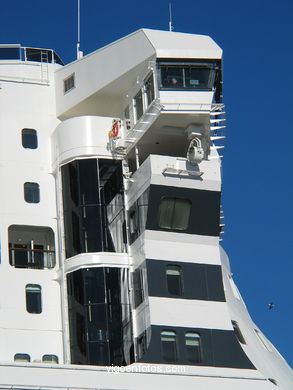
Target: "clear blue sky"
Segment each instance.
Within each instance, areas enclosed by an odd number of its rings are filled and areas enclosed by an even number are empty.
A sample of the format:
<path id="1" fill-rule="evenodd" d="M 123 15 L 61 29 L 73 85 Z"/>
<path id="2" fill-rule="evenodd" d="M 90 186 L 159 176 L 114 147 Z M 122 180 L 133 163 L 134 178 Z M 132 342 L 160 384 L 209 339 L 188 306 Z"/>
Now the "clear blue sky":
<path id="1" fill-rule="evenodd" d="M 174 31 L 209 35 L 224 49 L 224 99 L 227 115 L 227 137 L 224 162 L 223 201 L 226 225 L 223 245 L 229 255 L 235 280 L 254 320 L 293 367 L 293 238 L 292 155 L 291 148 L 293 137 L 292 117 L 293 57 L 293 0 L 248 0 L 244 1 L 226 0 L 218 1 L 172 0 Z M 47 2 L 33 0 L 19 1 L 1 1 L 0 43 L 19 43 L 23 45 L 55 49 L 66 63 L 75 58 L 77 28 L 76 19 L 76 0 L 51 0 Z M 104 2 L 96 0 L 81 0 L 81 49 L 88 53 L 142 27 L 160 29 L 168 29 L 168 0 L 150 0 L 142 2 L 131 0 Z M 275 301 L 275 308 L 268 311 L 268 304 Z"/>

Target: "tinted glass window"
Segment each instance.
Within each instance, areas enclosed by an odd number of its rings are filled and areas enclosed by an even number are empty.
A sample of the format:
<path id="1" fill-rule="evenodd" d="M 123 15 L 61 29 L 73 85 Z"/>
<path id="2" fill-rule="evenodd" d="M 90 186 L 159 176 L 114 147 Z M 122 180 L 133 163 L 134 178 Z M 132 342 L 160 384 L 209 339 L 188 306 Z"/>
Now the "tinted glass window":
<path id="1" fill-rule="evenodd" d="M 200 340 L 200 336 L 198 333 L 192 332 L 186 332 L 185 337 L 185 342 L 187 357 L 188 361 L 191 362 L 198 363 L 202 361 L 201 350 Z"/>
<path id="2" fill-rule="evenodd" d="M 142 92 L 141 89 L 135 97 L 134 100 L 135 104 L 136 116 L 136 120 L 139 120 L 140 118 L 143 114 L 143 101 Z"/>
<path id="3" fill-rule="evenodd" d="M 142 269 L 136 269 L 133 273 L 133 280 L 134 300 L 134 304 L 135 308 L 137 307 L 143 302 L 144 298 L 142 276 Z"/>
<path id="4" fill-rule="evenodd" d="M 232 321 L 233 329 L 234 327 L 234 332 L 238 340 L 241 344 L 246 344 L 245 340 L 239 327 L 238 323 L 236 321 Z"/>
<path id="5" fill-rule="evenodd" d="M 40 285 L 32 284 L 28 284 L 26 287 L 26 308 L 29 313 L 31 313 L 38 314 L 42 312 L 41 291 L 41 287 Z"/>
<path id="6" fill-rule="evenodd" d="M 167 286 L 169 294 L 173 295 L 182 296 L 183 291 L 182 284 L 182 271 L 180 266 L 172 265 L 168 265 L 166 268 Z"/>
<path id="7" fill-rule="evenodd" d="M 22 146 L 25 148 L 31 149 L 35 149 L 38 147 L 38 143 L 37 134 L 36 130 L 26 128 L 22 130 Z"/>
<path id="8" fill-rule="evenodd" d="M 145 84 L 145 89 L 147 100 L 147 106 L 149 106 L 155 98 L 154 83 L 153 73 L 146 79 Z"/>
<path id="9" fill-rule="evenodd" d="M 18 353 L 14 355 L 14 361 L 19 362 L 30 362 L 30 355 L 23 353 Z"/>
<path id="10" fill-rule="evenodd" d="M 188 227 L 189 219 L 191 208 L 191 203 L 188 199 L 174 198 L 166 198 L 161 199 L 159 207 L 158 224 L 160 228 L 179 230 L 186 230 Z"/>
<path id="11" fill-rule="evenodd" d="M 65 93 L 66 93 L 73 89 L 75 86 L 75 74 L 73 74 L 71 75 L 63 81 L 64 94 Z"/>
<path id="12" fill-rule="evenodd" d="M 167 331 L 167 330 L 161 332 L 161 341 L 162 355 L 163 359 L 170 362 L 174 362 L 178 360 L 177 351 L 177 342 L 176 333 L 173 331 Z"/>
<path id="13" fill-rule="evenodd" d="M 31 203 L 39 203 L 40 201 L 40 195 L 39 184 L 37 183 L 28 182 L 24 183 L 24 198 L 26 202 Z"/>
<path id="14" fill-rule="evenodd" d="M 10 60 L 16 59 L 20 59 L 20 48 L 18 47 L 1 47 L 0 50 L 0 60 L 5 59 L 12 59 Z"/>
<path id="15" fill-rule="evenodd" d="M 215 64 L 160 64 L 160 71 L 161 83 L 160 87 L 164 89 L 177 89 L 200 90 L 211 90 L 213 87 L 216 73 L 216 69 Z"/>
<path id="16" fill-rule="evenodd" d="M 54 364 L 58 364 L 59 360 L 58 362 L 58 357 L 55 355 L 45 354 L 47 355 L 43 355 L 42 360 L 43 363 Z"/>

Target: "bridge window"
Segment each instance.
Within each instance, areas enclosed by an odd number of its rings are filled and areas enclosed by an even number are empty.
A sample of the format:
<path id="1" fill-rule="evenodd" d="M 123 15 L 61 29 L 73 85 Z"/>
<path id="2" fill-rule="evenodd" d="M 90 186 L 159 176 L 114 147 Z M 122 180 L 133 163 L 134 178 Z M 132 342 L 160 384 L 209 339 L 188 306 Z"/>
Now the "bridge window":
<path id="1" fill-rule="evenodd" d="M 216 75 L 216 64 L 211 62 L 211 63 L 187 63 L 160 62 L 159 65 L 160 89 L 175 89 L 179 90 L 183 89 L 194 90 L 211 90 L 214 86 L 215 79 Z"/>
<path id="2" fill-rule="evenodd" d="M 152 103 L 155 98 L 154 81 L 153 72 L 146 80 L 144 86 L 145 86 L 146 100 L 146 107 L 147 107 Z"/>

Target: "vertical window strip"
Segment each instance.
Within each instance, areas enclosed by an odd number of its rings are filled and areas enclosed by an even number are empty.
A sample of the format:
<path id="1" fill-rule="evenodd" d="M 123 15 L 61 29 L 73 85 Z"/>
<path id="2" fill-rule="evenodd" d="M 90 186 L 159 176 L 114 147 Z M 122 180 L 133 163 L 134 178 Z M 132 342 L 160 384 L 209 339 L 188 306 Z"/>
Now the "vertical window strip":
<path id="1" fill-rule="evenodd" d="M 161 332 L 161 339 L 162 355 L 163 359 L 170 362 L 174 362 L 178 360 L 178 355 L 177 348 L 178 350 L 177 343 L 177 336 L 175 332 L 171 330 L 165 330 Z"/>
<path id="2" fill-rule="evenodd" d="M 40 314 L 42 311 L 42 305 L 41 290 L 41 286 L 36 284 L 29 284 L 25 286 L 26 296 L 26 306 L 27 312 L 34 314 Z"/>
<path id="3" fill-rule="evenodd" d="M 169 294 L 177 296 L 182 296 L 183 294 L 182 270 L 180 266 L 174 265 L 166 265 L 166 270 L 167 286 Z"/>
<path id="4" fill-rule="evenodd" d="M 202 356 L 201 345 L 200 334 L 195 332 L 186 332 L 185 335 L 185 344 L 186 348 L 187 358 L 189 362 L 198 363 L 202 362 Z"/>

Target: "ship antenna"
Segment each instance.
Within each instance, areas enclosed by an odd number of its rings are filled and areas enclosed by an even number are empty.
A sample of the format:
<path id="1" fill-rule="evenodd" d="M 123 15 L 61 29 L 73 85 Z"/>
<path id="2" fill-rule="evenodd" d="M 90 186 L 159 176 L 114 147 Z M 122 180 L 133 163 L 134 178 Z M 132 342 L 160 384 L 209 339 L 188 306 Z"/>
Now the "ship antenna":
<path id="1" fill-rule="evenodd" d="M 174 30 L 174 26 L 172 24 L 172 6 L 170 2 L 169 4 L 169 30 L 170 32 Z"/>
<path id="2" fill-rule="evenodd" d="M 77 59 L 79 59 L 83 57 L 83 53 L 80 49 L 80 0 L 77 0 Z"/>

